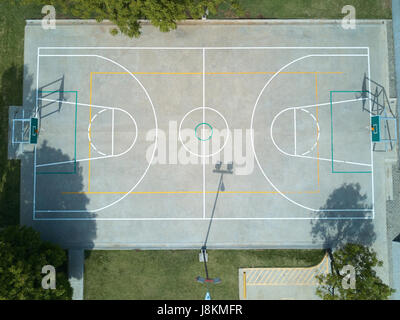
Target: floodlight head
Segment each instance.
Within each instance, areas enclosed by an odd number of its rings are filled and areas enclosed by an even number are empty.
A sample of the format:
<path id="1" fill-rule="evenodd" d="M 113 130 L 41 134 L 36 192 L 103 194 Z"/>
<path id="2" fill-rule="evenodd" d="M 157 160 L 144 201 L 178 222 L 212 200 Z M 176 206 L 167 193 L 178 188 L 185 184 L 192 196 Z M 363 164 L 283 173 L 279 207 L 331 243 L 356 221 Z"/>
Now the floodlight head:
<path id="1" fill-rule="evenodd" d="M 216 277 L 218 278 L 206 278 L 199 276 L 198 275 L 195 279 L 196 281 L 205 284 L 203 283 L 208 283 L 217 284 L 222 282 L 220 278 Z"/>
<path id="2" fill-rule="evenodd" d="M 209 279 L 205 279 L 206 284 L 207 283 L 211 283 L 216 284 L 221 283 L 221 279 L 219 278 L 211 278 L 213 279 L 207 278 Z"/>
<path id="3" fill-rule="evenodd" d="M 229 162 L 231 163 L 228 163 L 227 167 L 228 171 L 233 171 L 233 162 Z"/>
<path id="4" fill-rule="evenodd" d="M 215 166 L 216 171 L 217 170 L 220 170 L 222 165 L 222 162 L 220 161 L 218 161 Z"/>

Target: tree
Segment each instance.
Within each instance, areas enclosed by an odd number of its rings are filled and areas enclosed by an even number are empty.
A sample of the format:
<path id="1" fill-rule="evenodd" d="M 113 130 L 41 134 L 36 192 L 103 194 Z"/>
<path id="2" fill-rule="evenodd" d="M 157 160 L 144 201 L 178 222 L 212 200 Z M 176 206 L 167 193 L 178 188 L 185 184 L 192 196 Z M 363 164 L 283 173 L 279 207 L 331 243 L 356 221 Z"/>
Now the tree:
<path id="1" fill-rule="evenodd" d="M 207 9 L 210 14 L 215 14 L 219 5 L 223 4 L 229 6 L 233 12 L 240 14 L 241 10 L 238 4 L 238 0 L 24 0 L 25 3 L 47 4 L 51 4 L 62 9 L 63 13 L 72 13 L 74 16 L 85 19 L 93 18 L 100 22 L 107 19 L 116 24 L 117 28 L 111 30 L 112 35 L 120 32 L 130 37 L 139 37 L 141 25 L 140 20 L 145 19 L 149 20 L 153 25 L 157 27 L 164 33 L 177 28 L 177 22 L 186 18 L 195 19 L 200 19 L 205 13 Z"/>
<path id="2" fill-rule="evenodd" d="M 337 250 L 333 253 L 332 260 L 332 273 L 318 276 L 319 285 L 316 292 L 318 296 L 325 300 L 387 300 L 395 291 L 385 284 L 382 281 L 376 274 L 375 267 L 381 267 L 383 262 L 377 259 L 377 255 L 375 251 L 365 246 L 349 243 Z M 342 271 L 346 265 L 354 267 L 355 273 L 355 289 L 343 287 L 343 282 L 346 275 Z"/>
<path id="3" fill-rule="evenodd" d="M 23 226 L 11 226 L 0 231 L 0 300 L 28 300 L 72 299 L 72 289 L 69 283 L 65 270 L 65 264 L 67 260 L 65 251 L 58 246 L 40 239 L 40 234 L 31 228 Z M 45 275 L 41 273 L 44 265 L 52 265 L 56 270 L 56 289 L 42 289 L 42 280 Z"/>

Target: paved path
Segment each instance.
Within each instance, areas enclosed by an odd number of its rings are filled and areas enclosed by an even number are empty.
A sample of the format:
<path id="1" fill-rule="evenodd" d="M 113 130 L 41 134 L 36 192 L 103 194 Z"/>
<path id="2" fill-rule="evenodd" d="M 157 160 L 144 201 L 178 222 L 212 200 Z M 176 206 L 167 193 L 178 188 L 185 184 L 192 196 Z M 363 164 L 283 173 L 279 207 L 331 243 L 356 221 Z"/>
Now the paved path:
<path id="1" fill-rule="evenodd" d="M 73 289 L 73 300 L 83 300 L 83 279 L 84 271 L 83 273 L 84 267 L 84 250 L 80 249 L 69 249 L 69 268 L 68 266 L 69 273 L 69 280 L 71 285 Z"/>
<path id="2" fill-rule="evenodd" d="M 400 1 L 397 0 L 393 0 L 395 1 L 392 1 L 392 12 L 393 34 L 394 42 L 395 64 L 395 71 L 396 79 L 398 79 L 398 81 L 396 81 L 396 96 L 400 98 L 400 37 Z M 397 115 L 399 114 L 400 108 L 400 102 L 398 98 L 397 107 Z"/>

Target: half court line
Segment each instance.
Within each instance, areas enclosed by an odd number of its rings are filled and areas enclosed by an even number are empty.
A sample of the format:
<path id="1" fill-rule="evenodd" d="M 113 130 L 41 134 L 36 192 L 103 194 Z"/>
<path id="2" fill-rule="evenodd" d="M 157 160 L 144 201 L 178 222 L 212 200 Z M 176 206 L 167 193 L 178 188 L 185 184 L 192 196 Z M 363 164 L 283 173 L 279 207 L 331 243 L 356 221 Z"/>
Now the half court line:
<path id="1" fill-rule="evenodd" d="M 202 141 L 202 154 L 203 158 L 201 159 L 203 163 L 202 169 L 203 173 L 203 219 L 207 218 L 206 217 L 206 162 L 204 156 L 205 158 L 205 143 L 206 142 Z M 202 122 L 205 123 L 205 70 L 205 50 L 203 47 L 202 54 Z"/>

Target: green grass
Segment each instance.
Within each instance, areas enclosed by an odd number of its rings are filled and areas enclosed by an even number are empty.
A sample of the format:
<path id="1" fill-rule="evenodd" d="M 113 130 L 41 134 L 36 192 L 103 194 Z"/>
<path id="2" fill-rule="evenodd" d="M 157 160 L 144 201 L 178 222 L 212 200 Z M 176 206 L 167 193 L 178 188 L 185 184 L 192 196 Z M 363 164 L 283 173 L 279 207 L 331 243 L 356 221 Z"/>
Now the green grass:
<path id="1" fill-rule="evenodd" d="M 391 0 L 239 0 L 243 13 L 238 17 L 253 19 L 297 19 L 301 18 L 308 19 L 340 19 L 344 16 L 341 12 L 343 6 L 348 5 L 353 5 L 356 9 L 356 15 L 357 19 L 391 19 Z M 235 14 L 225 6 L 220 6 L 218 13 L 210 18 L 236 18 Z"/>
<path id="2" fill-rule="evenodd" d="M 145 299 L 174 299 L 181 300 L 190 299 L 199 300 L 203 299 L 206 292 L 206 286 L 195 281 L 196 276 L 205 276 L 204 265 L 198 261 L 199 251 L 193 250 L 167 251 L 163 250 L 159 251 L 99 251 L 95 250 L 90 252 L 85 261 L 84 288 L 85 299 L 132 299 L 136 300 Z M 210 278 L 218 277 L 222 278 L 222 283 L 210 286 L 210 293 L 213 299 L 238 299 L 238 269 L 242 267 L 308 267 L 316 265 L 322 260 L 325 253 L 321 250 L 208 250 L 209 258 L 208 268 Z"/>
<path id="3" fill-rule="evenodd" d="M 7 153 L 8 105 L 22 105 L 23 60 L 24 34 L 25 19 L 42 18 L 40 5 L 22 5 L 20 0 L 0 0 L 0 7 L 0 57 L 0 183 L 0 227 L 19 223 L 19 197 L 20 165 L 19 161 L 7 161 Z M 341 8 L 348 3 L 357 8 L 357 18 L 391 18 L 391 0 L 266 0 L 239 0 L 244 11 L 240 18 L 342 18 Z M 213 18 L 233 18 L 234 16 L 230 10 L 221 5 L 218 14 Z M 67 18 L 73 16 L 70 14 L 58 13 L 58 18 Z"/>
<path id="4" fill-rule="evenodd" d="M 41 13 L 42 5 L 28 4 L 21 4 L 21 0 L 0 0 L 0 94 L 0 228 L 10 225 L 19 225 L 20 176 L 20 160 L 7 160 L 8 136 L 8 107 L 13 105 L 18 106 L 22 106 L 23 86 L 24 58 L 24 31 L 26 19 L 39 19 L 43 17 Z M 61 18 L 68 16 L 58 15 Z"/>
<path id="5" fill-rule="evenodd" d="M 19 202 L 20 162 L 16 160 L 11 161 L 7 160 L 8 130 L 8 106 L 14 105 L 18 106 L 22 105 L 23 61 L 24 35 L 25 18 L 37 18 L 41 16 L 40 7 L 34 6 L 23 6 L 16 4 L 19 1 L 3 0 L 0 3 L 0 35 L 0 80 L 0 228 L 9 225 L 15 225 L 19 223 Z"/>

